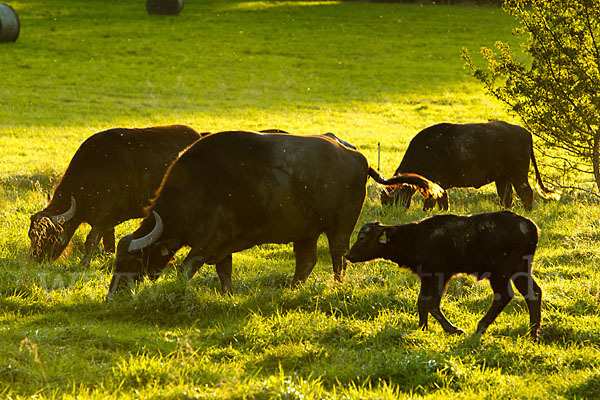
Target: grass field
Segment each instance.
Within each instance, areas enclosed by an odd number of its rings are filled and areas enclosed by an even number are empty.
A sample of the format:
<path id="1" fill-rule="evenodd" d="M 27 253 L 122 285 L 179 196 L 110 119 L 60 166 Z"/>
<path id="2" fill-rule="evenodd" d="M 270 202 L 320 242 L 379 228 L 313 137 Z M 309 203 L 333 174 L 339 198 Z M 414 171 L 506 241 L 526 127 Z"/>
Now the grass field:
<path id="1" fill-rule="evenodd" d="M 57 262 L 35 263 L 29 258 L 28 217 L 43 207 L 45 199 L 82 141 L 95 132 L 117 126 L 132 127 L 179 123 L 204 131 L 277 128 L 303 134 L 333 132 L 358 146 L 376 167 L 378 142 L 382 142 L 381 172 L 391 176 L 412 136 L 422 128 L 441 121 L 468 122 L 512 118 L 464 71 L 459 49 L 467 46 L 472 52 L 501 38 L 517 44 L 510 34 L 514 21 L 498 8 L 324 1 L 187 1 L 179 17 L 148 16 L 141 1 L 60 0 L 11 0 L 21 19 L 21 35 L 16 43 L 0 44 L 0 382 L 0 398 L 80 399 L 121 398 L 191 399 L 363 399 L 453 398 L 458 399 L 600 399 L 600 273 L 598 269 L 600 207 L 594 198 L 567 193 L 557 203 L 536 198 L 534 210 L 527 213 L 517 201 L 515 211 L 533 219 L 542 230 L 533 272 L 544 293 L 541 341 L 535 344 L 526 336 L 528 319 L 525 303 L 519 294 L 482 338 L 472 334 L 493 297 L 488 283 L 461 276 L 452 280 L 443 304 L 446 315 L 468 333 L 463 337 L 447 336 L 436 322 L 425 332 L 418 330 L 416 303 L 419 281 L 411 274 L 386 261 L 349 265 L 345 282 L 334 286 L 326 241 L 319 240 L 319 263 L 303 288 L 289 289 L 294 264 L 291 245 L 263 245 L 234 255 L 233 297 L 222 297 L 214 268 L 206 266 L 190 281 L 177 277 L 171 266 L 156 283 L 140 283 L 132 294 L 120 292 L 111 303 L 104 301 L 114 262 L 113 255 L 99 255 L 88 268 L 79 264 L 88 227 L 81 227 L 66 255 Z M 428 216 L 416 205 L 407 212 L 380 208 L 377 188 L 372 182 L 359 225 L 376 219 L 389 224 L 412 221 Z M 499 209 L 491 186 L 478 190 L 451 190 L 451 210 L 456 213 L 475 213 Z M 117 227 L 118 238 L 136 228 L 137 220 Z"/>

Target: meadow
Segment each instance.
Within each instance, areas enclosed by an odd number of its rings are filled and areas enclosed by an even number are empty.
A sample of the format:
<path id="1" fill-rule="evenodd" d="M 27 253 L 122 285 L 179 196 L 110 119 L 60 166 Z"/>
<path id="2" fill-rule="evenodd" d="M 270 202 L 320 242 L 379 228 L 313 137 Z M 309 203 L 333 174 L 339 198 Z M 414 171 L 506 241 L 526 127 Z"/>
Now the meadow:
<path id="1" fill-rule="evenodd" d="M 81 227 L 65 255 L 56 262 L 35 263 L 29 256 L 28 217 L 43 208 L 47 197 L 81 142 L 95 132 L 115 127 L 141 127 L 176 123 L 189 125 L 200 131 L 277 128 L 300 134 L 317 134 L 329 131 L 356 145 L 376 168 L 381 143 L 380 172 L 392 176 L 412 135 L 435 122 L 478 122 L 496 118 L 519 123 L 489 96 L 464 68 L 460 53 L 462 46 L 474 52 L 502 38 L 518 48 L 518 40 L 510 34 L 515 22 L 499 8 L 487 7 L 320 1 L 187 0 L 180 16 L 149 16 L 142 1 L 60 0 L 16 0 L 10 2 L 21 18 L 21 34 L 17 42 L 0 44 L 0 362 L 0 398 L 73 399 L 129 398 L 193 399 L 600 399 L 600 273 L 598 269 L 600 206 L 595 196 L 565 191 L 560 201 L 546 201 L 536 196 L 533 212 L 527 212 L 517 199 L 513 210 L 534 220 L 541 230 L 533 274 L 543 290 L 542 330 L 539 344 L 527 337 L 528 317 L 524 299 L 518 294 L 483 337 L 474 334 L 476 325 L 493 299 L 489 283 L 461 275 L 451 282 L 442 306 L 449 319 L 467 332 L 464 336 L 447 336 L 435 321 L 427 331 L 419 331 L 416 304 L 419 282 L 415 276 L 386 261 L 350 264 L 343 284 L 334 284 L 326 239 L 319 239 L 319 262 L 303 288 L 289 289 L 294 266 L 292 245 L 262 245 L 233 255 L 233 297 L 221 296 L 215 268 L 206 265 L 189 282 L 169 267 L 156 282 L 143 281 L 130 294 L 123 290 L 110 303 L 104 300 L 114 264 L 114 254 L 99 254 L 87 268 L 80 264 L 87 227 Z M 376 220 L 392 224 L 418 220 L 433 214 L 421 211 L 419 199 L 409 211 L 379 206 L 377 184 L 368 182 L 368 195 L 358 226 Z M 451 212 L 464 214 L 500 209 L 492 185 L 483 188 L 450 191 Z M 129 221 L 117 227 L 117 239 L 134 230 L 139 221 Z M 183 250 L 173 262 L 178 265 L 186 254 Z"/>

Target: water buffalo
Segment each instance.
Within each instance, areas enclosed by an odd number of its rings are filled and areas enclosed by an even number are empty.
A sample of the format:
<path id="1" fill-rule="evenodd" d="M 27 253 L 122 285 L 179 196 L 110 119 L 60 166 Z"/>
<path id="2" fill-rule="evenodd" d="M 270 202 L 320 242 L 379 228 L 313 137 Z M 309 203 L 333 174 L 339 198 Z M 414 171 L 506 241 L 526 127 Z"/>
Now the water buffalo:
<path id="1" fill-rule="evenodd" d="M 541 290 L 531 275 L 531 267 L 538 240 L 538 229 L 532 221 L 508 211 L 500 211 L 468 216 L 459 216 L 448 214 L 434 216 L 415 223 L 390 226 L 373 223 L 366 224 L 360 230 L 356 241 L 345 257 L 352 262 L 367 261 L 378 258 L 387 259 L 409 269 L 421 278 L 421 288 L 418 300 L 419 326 L 426 329 L 429 313 L 439 322 L 445 331 L 451 333 L 464 333 L 447 320 L 440 308 L 440 302 L 447 284 L 451 277 L 459 273 L 471 274 L 480 279 L 488 278 L 494 293 L 494 299 L 487 313 L 479 322 L 477 332 L 483 334 L 514 296 L 511 280 L 525 299 L 530 315 L 530 334 L 537 340 L 541 318 Z"/>
<path id="2" fill-rule="evenodd" d="M 323 135 L 303 136 L 235 131 L 209 135 L 195 143 L 171 166 L 146 217 L 135 232 L 122 238 L 118 244 L 114 272 L 107 299 L 115 292 L 122 277 L 135 280 L 144 275 L 156 276 L 182 246 L 192 247 L 183 264 L 190 278 L 203 263 L 215 264 L 223 293 L 231 293 L 232 253 L 265 243 L 293 243 L 296 266 L 292 286 L 307 279 L 317 261 L 317 238 L 324 232 L 328 238 L 335 279 L 340 281 L 346 264 L 342 257 L 349 247 L 349 240 L 362 208 L 366 193 L 366 182 L 369 176 L 381 184 L 411 184 L 427 196 L 440 196 L 442 191 L 438 186 L 415 174 L 405 174 L 386 180 L 373 170 L 361 153 Z"/>
<path id="3" fill-rule="evenodd" d="M 114 226 L 126 220 L 144 216 L 144 209 L 157 190 L 168 167 L 177 157 L 180 152 L 200 138 L 199 134 L 190 127 L 178 125 L 138 129 L 117 128 L 97 133 L 86 139 L 76 152 L 56 188 L 49 203 L 44 209 L 31 216 L 29 235 L 31 242 L 30 254 L 37 260 L 59 258 L 80 224 L 86 222 L 92 227 L 86 239 L 82 262 L 89 264 L 93 251 L 97 248 L 101 237 L 106 251 L 115 252 Z"/>
<path id="4" fill-rule="evenodd" d="M 529 160 L 533 165 L 540 195 L 546 198 L 558 198 L 558 192 L 547 189 L 544 185 L 534 156 L 531 132 L 519 126 L 499 121 L 486 123 L 460 124 L 441 123 L 427 128 L 418 133 L 411 141 L 403 158 L 395 174 L 412 172 L 423 176 L 438 184 L 445 189 L 456 187 L 473 187 L 478 188 L 491 182 L 495 182 L 501 205 L 506 208 L 511 208 L 513 197 L 513 187 L 527 210 L 532 210 L 533 192 L 528 181 Z M 383 189 L 380 202 L 384 205 L 399 202 L 405 207 L 409 207 L 414 190 L 408 187 Z M 431 209 L 437 203 L 440 209 L 448 210 L 448 198 L 446 194 L 437 200 L 429 199 L 424 202 L 424 210 Z"/>

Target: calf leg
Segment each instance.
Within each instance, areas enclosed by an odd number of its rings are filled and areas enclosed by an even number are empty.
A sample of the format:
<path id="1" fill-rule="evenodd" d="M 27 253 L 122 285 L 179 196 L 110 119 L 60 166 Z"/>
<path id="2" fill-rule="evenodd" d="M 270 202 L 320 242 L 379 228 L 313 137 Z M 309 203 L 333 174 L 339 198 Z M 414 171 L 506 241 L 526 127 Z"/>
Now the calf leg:
<path id="1" fill-rule="evenodd" d="M 293 287 L 295 287 L 301 282 L 305 281 L 312 271 L 317 261 L 317 242 L 319 235 L 307 239 L 299 240 L 294 242 L 294 251 L 296 263 L 295 273 L 291 285 Z"/>
<path id="2" fill-rule="evenodd" d="M 476 333 L 482 334 L 486 331 L 490 324 L 493 323 L 499 314 L 514 297 L 514 292 L 510 283 L 510 279 L 507 277 L 497 277 L 495 276 L 490 278 L 491 286 L 494 292 L 494 298 L 492 304 L 484 317 L 479 321 Z"/>
<path id="3" fill-rule="evenodd" d="M 426 284 L 422 278 L 420 291 L 417 302 L 417 305 L 419 317 L 419 328 L 426 331 L 428 324 L 428 317 L 430 309 L 430 300 L 431 296 L 428 293 L 430 289 L 430 284 Z"/>
<path id="4" fill-rule="evenodd" d="M 443 196 L 437 199 L 437 204 L 440 210 L 448 211 L 447 210 L 449 209 L 449 200 L 447 191 L 444 191 Z"/>
<path id="5" fill-rule="evenodd" d="M 102 235 L 102 240 L 104 251 L 107 253 L 114 253 L 115 251 L 115 233 L 114 228 Z"/>
<path id="6" fill-rule="evenodd" d="M 436 199 L 428 198 L 424 199 L 423 208 L 424 212 L 435 208 L 436 204 L 440 210 L 448 211 L 449 207 L 449 202 L 448 195 L 446 191 L 444 191 L 444 193 L 441 197 Z"/>
<path id="7" fill-rule="evenodd" d="M 511 207 L 513 200 L 513 195 L 511 183 L 507 180 L 503 179 L 497 179 L 495 182 L 497 190 L 498 195 L 500 199 L 501 206 L 508 209 Z"/>
<path id="8" fill-rule="evenodd" d="M 423 211 L 426 211 L 434 209 L 435 205 L 437 204 L 437 200 L 435 199 L 429 198 L 425 198 L 423 202 Z"/>
<path id="9" fill-rule="evenodd" d="M 534 340 L 538 340 L 541 321 L 541 303 L 542 293 L 541 289 L 530 274 L 524 273 L 512 278 L 517 289 L 523 296 L 528 308 L 530 319 L 530 334 Z"/>
<path id="10" fill-rule="evenodd" d="M 448 278 L 441 276 L 437 276 L 431 277 L 422 278 L 421 289 L 418 300 L 419 320 L 419 325 L 422 329 L 426 329 L 427 325 L 427 314 L 429 313 L 440 323 L 442 327 L 447 333 L 456 334 L 464 334 L 462 330 L 450 323 L 443 313 L 440 307 L 441 298 Z"/>
<path id="11" fill-rule="evenodd" d="M 403 207 L 407 209 L 410 208 L 412 198 L 415 192 L 415 190 L 409 187 L 400 187 L 394 191 L 394 195 L 396 196 L 394 200 L 395 203 L 400 203 Z"/>
<path id="12" fill-rule="evenodd" d="M 232 255 L 230 254 L 216 264 L 216 270 L 219 278 L 221 282 L 221 294 L 227 294 L 231 295 L 233 293 L 232 288 L 231 280 L 232 268 Z"/>

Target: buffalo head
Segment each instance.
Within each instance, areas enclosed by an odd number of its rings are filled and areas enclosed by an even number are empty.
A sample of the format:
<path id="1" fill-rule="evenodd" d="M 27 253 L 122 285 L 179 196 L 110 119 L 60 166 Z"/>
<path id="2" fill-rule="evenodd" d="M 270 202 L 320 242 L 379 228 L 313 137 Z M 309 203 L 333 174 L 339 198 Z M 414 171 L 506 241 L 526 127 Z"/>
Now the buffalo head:
<path id="1" fill-rule="evenodd" d="M 159 214 L 155 211 L 147 218 L 139 229 L 133 234 L 128 235 L 122 238 L 118 243 L 114 270 L 107 297 L 108 301 L 121 285 L 134 282 L 145 276 L 153 279 L 157 278 L 162 270 L 172 258 L 175 252 L 170 247 L 170 241 L 161 240 L 164 228 L 163 222 Z M 136 234 L 144 229 L 148 221 L 152 221 L 153 225 L 150 232 L 139 238 L 135 238 Z"/>
<path id="2" fill-rule="evenodd" d="M 396 185 L 394 186 L 384 187 L 380 195 L 380 201 L 383 206 L 389 206 L 398 204 L 405 208 L 409 208 L 410 206 L 412 197 L 416 191 L 414 187 L 410 185 Z M 448 210 L 449 206 L 448 193 L 444 190 L 442 194 L 439 198 L 433 198 L 429 197 L 424 199 L 423 210 L 426 211 L 435 208 L 437 203 L 439 210 Z"/>
<path id="3" fill-rule="evenodd" d="M 30 251 L 31 256 L 38 261 L 48 258 L 54 260 L 60 256 L 66 247 L 72 235 L 78 224 L 74 224 L 73 222 L 77 209 L 76 199 L 72 195 L 69 208 L 61 214 L 53 215 L 46 210 L 41 211 L 35 214 L 30 217 L 30 226 L 28 234 L 31 242 Z"/>
<path id="4" fill-rule="evenodd" d="M 384 246 L 389 242 L 388 234 L 385 227 L 378 222 L 364 224 L 358 234 L 356 242 L 354 244 L 346 254 L 345 257 L 349 262 L 362 262 L 371 260 L 376 258 L 380 258 L 384 252 Z"/>

